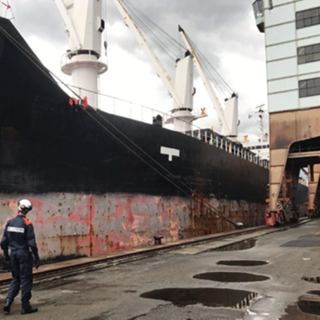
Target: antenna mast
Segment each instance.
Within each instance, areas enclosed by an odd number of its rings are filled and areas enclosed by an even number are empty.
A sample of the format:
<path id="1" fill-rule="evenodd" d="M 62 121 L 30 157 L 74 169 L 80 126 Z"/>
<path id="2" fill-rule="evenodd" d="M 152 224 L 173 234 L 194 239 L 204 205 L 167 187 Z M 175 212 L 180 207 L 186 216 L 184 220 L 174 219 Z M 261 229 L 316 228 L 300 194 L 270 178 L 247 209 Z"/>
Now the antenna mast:
<path id="1" fill-rule="evenodd" d="M 264 111 L 265 113 L 264 108 L 265 104 L 262 104 L 255 108 L 260 110 L 257 111 L 259 117 L 260 125 L 261 137 L 261 141 L 264 141 Z"/>
<path id="2" fill-rule="evenodd" d="M 1 2 L 0 0 L 0 17 L 2 17 L 13 21 L 15 20 L 15 16 L 14 16 L 12 8 L 8 0 L 6 1 L 2 0 Z"/>

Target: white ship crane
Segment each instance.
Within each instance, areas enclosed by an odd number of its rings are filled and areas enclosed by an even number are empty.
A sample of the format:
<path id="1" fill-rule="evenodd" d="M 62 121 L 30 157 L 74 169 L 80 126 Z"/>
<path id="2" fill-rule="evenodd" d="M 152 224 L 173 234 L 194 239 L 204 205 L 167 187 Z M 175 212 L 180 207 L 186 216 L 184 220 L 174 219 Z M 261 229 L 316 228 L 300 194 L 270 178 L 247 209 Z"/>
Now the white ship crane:
<path id="1" fill-rule="evenodd" d="M 184 30 L 180 25 L 179 30 L 186 45 L 186 46 L 191 53 L 194 58 L 194 64 L 201 78 L 215 109 L 222 124 L 222 135 L 227 137 L 231 139 L 236 139 L 238 135 L 238 96 L 234 92 L 229 99 L 225 99 L 225 108 L 223 108 L 223 104 L 221 101 L 206 72 L 202 65 L 201 60 L 193 43 Z"/>
<path id="2" fill-rule="evenodd" d="M 193 121 L 207 116 L 204 111 L 199 115 L 193 115 L 193 97 L 195 93 L 193 65 L 194 64 L 203 82 L 215 108 L 222 126 L 222 135 L 232 139 L 236 139 L 238 132 L 238 96 L 234 93 L 225 100 L 225 107 L 221 101 L 207 74 L 195 46 L 180 26 L 179 30 L 186 44 L 186 48 L 180 45 L 184 51 L 184 56 L 176 60 L 176 70 L 175 79 L 172 79 L 149 44 L 139 25 L 144 26 L 148 31 L 148 27 L 143 20 L 143 13 L 127 0 L 113 0 L 126 24 L 132 31 L 139 44 L 152 64 L 157 74 L 161 78 L 173 100 L 170 117 L 166 120 L 165 124 L 173 124 L 174 130 L 182 132 L 191 131 Z M 88 104 L 98 109 L 99 75 L 107 71 L 107 65 L 101 58 L 101 42 L 105 23 L 102 17 L 102 1 L 74 0 L 55 0 L 56 4 L 63 19 L 69 36 L 69 48 L 63 58 L 61 68 L 64 73 L 72 76 L 72 85 L 79 96 L 83 99 L 87 99 Z M 159 43 L 158 39 L 154 39 Z"/>
<path id="3" fill-rule="evenodd" d="M 61 70 L 66 74 L 72 76 L 72 85 L 77 93 L 82 99 L 86 100 L 89 105 L 98 109 L 99 75 L 105 73 L 108 69 L 107 65 L 102 59 L 101 49 L 102 39 L 102 34 L 104 30 L 105 23 L 102 17 L 102 1 L 74 0 L 54 0 L 57 6 L 65 24 L 69 38 L 69 48 L 63 57 L 61 65 Z"/>
<path id="4" fill-rule="evenodd" d="M 168 90 L 170 95 L 173 99 L 173 105 L 171 111 L 172 117 L 166 120 L 166 124 L 173 124 L 175 131 L 185 132 L 191 130 L 193 121 L 206 116 L 205 114 L 197 115 L 192 114 L 193 108 L 193 95 L 195 94 L 195 90 L 193 86 L 193 63 L 192 65 L 193 55 L 188 51 L 183 58 L 177 60 L 176 74 L 174 80 L 171 78 L 157 56 L 148 43 L 145 37 L 137 24 L 124 5 L 121 0 L 113 0 L 124 20 L 126 25 L 132 30 L 139 44 L 152 64 L 157 74 L 162 80 Z"/>

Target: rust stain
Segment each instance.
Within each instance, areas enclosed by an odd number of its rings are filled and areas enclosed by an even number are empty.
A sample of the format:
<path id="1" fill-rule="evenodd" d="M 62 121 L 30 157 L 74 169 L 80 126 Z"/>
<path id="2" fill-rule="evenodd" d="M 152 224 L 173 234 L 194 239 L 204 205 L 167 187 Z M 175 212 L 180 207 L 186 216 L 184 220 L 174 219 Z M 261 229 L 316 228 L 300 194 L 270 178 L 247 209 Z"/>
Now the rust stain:
<path id="1" fill-rule="evenodd" d="M 176 241 L 183 238 L 193 237 L 231 230 L 232 226 L 218 218 L 216 214 L 207 209 L 203 204 L 177 197 L 160 197 L 141 195 L 107 195 L 108 201 L 104 195 L 63 195 L 66 199 L 61 202 L 61 195 L 48 198 L 44 196 L 33 197 L 34 209 L 31 213 L 31 220 L 35 227 L 41 257 L 49 257 L 60 254 L 67 255 L 73 254 L 90 256 L 134 248 L 140 246 L 154 244 L 153 236 L 158 233 L 164 236 L 163 242 Z M 217 207 L 232 220 L 236 222 L 243 222 L 247 227 L 264 224 L 264 208 L 244 202 L 233 202 L 225 200 L 210 199 L 211 203 Z M 15 214 L 17 200 L 3 198 L 0 202 L 8 205 L 3 208 L 6 213 L 4 219 L 0 217 L 0 231 L 2 230 L 4 221 Z"/>

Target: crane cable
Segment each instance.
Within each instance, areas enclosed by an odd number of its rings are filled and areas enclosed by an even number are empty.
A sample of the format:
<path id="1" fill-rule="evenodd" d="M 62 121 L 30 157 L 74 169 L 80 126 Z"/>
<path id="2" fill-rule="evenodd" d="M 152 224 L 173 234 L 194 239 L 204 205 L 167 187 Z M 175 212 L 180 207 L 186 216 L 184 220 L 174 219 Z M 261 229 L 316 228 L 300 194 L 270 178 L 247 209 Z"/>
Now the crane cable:
<path id="1" fill-rule="evenodd" d="M 168 34 L 156 24 L 152 21 L 140 10 L 129 1 L 122 1 L 125 5 L 128 12 L 132 17 L 139 27 L 149 36 L 152 41 L 175 61 L 180 55 L 180 45 L 177 46 L 176 41 Z M 174 48 L 168 47 L 168 41 L 171 46 L 173 44 Z M 184 48 L 186 52 L 187 49 Z"/>
<path id="2" fill-rule="evenodd" d="M 230 94 L 235 93 L 232 89 L 228 84 L 222 77 L 218 72 L 212 65 L 210 62 L 197 46 L 187 34 L 185 32 L 186 37 L 193 47 L 202 64 L 206 66 L 206 71 L 210 74 L 212 78 L 213 79 L 210 79 L 215 81 L 220 90 L 224 91 L 225 90 Z M 223 88 L 222 89 L 221 83 L 225 87 Z M 221 84 L 220 85 L 218 80 L 219 78 Z"/>
<path id="3" fill-rule="evenodd" d="M 174 60 L 176 59 L 176 55 L 174 51 L 169 48 L 165 43 L 161 41 L 145 22 L 139 17 L 137 16 L 133 13 L 131 13 L 132 17 L 134 20 L 144 32 L 153 42 L 155 44 L 164 52 L 168 55 L 169 55 L 172 60 Z"/>
<path id="4" fill-rule="evenodd" d="M 181 186 L 177 185 L 174 181 L 166 176 L 144 159 L 111 131 L 90 113 L 84 108 L 79 108 L 82 110 L 94 121 L 101 127 L 106 131 L 116 140 L 137 157 L 148 166 L 160 175 L 174 186 L 183 193 L 201 205 L 205 202 L 205 207 L 210 210 L 216 214 L 222 219 L 230 223 L 238 229 L 239 225 L 231 220 L 223 214 L 218 211 L 211 203 L 203 199 L 200 201 L 197 197 L 202 198 L 198 194 L 182 181 L 171 173 L 169 170 L 164 167 L 128 137 L 115 126 L 108 120 L 100 114 L 100 111 L 96 112 L 104 121 L 112 127 L 119 133 L 128 141 L 132 144 L 154 162 L 162 169 L 166 171 L 169 175 L 175 179 L 189 191 L 184 190 Z M 0 26 L 0 30 L 10 42 L 14 44 L 18 49 L 24 55 L 52 82 L 58 87 L 60 88 L 56 81 L 49 75 L 51 75 L 54 77 L 77 97 L 82 100 L 80 96 L 66 84 L 57 76 L 43 65 L 39 59 L 35 56 L 30 54 L 24 47 L 5 30 Z"/>
<path id="5" fill-rule="evenodd" d="M 181 49 L 183 49 L 185 53 L 188 49 L 180 43 L 159 26 L 153 21 L 142 11 L 129 0 L 122 0 L 122 2 L 126 7 L 128 11 L 132 17 L 148 36 L 149 35 L 152 41 L 165 52 L 169 55 L 169 50 L 171 53 L 170 57 L 173 58 L 172 54 L 178 56 L 182 58 Z M 186 33 L 187 38 L 192 45 L 202 64 L 210 79 L 215 85 L 220 94 L 223 98 L 230 97 L 234 92 L 232 89 L 212 65 L 208 59 L 204 55 L 196 45 L 190 38 Z M 156 32 L 162 37 L 175 47 L 178 53 L 173 52 L 157 35 Z M 151 31 L 153 27 L 155 31 Z"/>
<path id="6" fill-rule="evenodd" d="M 179 50 L 184 49 L 185 51 L 187 50 L 185 46 L 184 46 L 167 33 L 167 32 L 160 27 L 153 21 L 142 11 L 136 6 L 128 0 L 123 0 L 123 2 L 130 6 L 135 10 L 147 21 L 165 38 L 169 41 Z"/>

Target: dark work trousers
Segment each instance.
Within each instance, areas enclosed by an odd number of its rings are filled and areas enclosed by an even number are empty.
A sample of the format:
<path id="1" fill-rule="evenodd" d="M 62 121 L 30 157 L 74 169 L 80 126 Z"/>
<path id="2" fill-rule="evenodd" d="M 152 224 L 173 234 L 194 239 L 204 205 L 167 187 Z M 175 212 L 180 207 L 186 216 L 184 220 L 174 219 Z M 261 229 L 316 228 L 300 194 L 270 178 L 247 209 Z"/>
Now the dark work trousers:
<path id="1" fill-rule="evenodd" d="M 33 268 L 33 260 L 31 252 L 27 249 L 20 250 L 11 250 L 11 257 L 12 279 L 11 284 L 7 295 L 6 302 L 13 302 L 15 297 L 18 295 L 21 284 L 21 297 L 22 307 L 25 308 L 31 307 L 29 301 L 32 297 L 31 293 L 33 281 L 32 266 Z"/>

